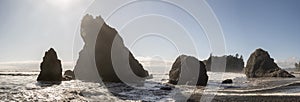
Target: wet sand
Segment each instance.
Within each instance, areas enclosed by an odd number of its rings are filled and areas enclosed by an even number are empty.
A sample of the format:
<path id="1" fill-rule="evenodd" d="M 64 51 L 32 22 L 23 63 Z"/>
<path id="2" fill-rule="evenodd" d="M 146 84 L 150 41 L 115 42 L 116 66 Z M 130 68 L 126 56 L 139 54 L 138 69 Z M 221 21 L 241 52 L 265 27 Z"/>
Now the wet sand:
<path id="1" fill-rule="evenodd" d="M 300 101 L 300 97 L 298 96 L 261 96 L 257 95 L 253 96 L 231 96 L 233 95 L 227 96 L 222 96 L 216 95 L 216 97 L 215 95 L 211 101 L 212 102 L 298 102 Z M 200 99 L 202 95 L 194 95 L 187 101 L 190 102 L 200 102 Z M 207 96 L 206 97 L 206 98 L 201 100 L 201 102 L 204 101 L 204 102 L 209 101 L 213 97 Z"/>
<path id="2" fill-rule="evenodd" d="M 218 91 L 215 95 L 215 96 L 203 93 L 201 93 L 201 91 L 203 92 L 203 88 L 199 88 L 197 91 L 198 93 L 193 94 L 188 100 L 188 102 L 200 102 L 200 98 L 202 102 L 256 102 L 300 102 L 300 97 L 299 90 L 298 90 L 300 86 L 299 78 L 258 78 L 254 79 L 248 79 L 247 86 L 238 88 L 227 88 L 219 90 Z"/>

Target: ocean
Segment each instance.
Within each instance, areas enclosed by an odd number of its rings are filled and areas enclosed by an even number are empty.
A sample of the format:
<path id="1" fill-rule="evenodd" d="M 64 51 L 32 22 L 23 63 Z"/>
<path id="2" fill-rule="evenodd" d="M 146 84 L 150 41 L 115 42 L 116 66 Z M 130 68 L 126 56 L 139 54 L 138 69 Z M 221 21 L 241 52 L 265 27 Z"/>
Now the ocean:
<path id="1" fill-rule="evenodd" d="M 162 90 L 161 88 L 165 86 L 165 84 L 168 80 L 168 73 L 169 68 L 153 68 L 150 72 L 153 77 L 146 80 L 144 84 L 130 87 L 126 85 L 118 83 L 107 83 L 107 84 L 91 82 L 85 82 L 80 80 L 64 81 L 58 85 L 50 85 L 38 83 L 36 79 L 39 73 L 39 62 L 26 62 L 22 63 L 0 63 L 0 100 L 3 101 L 102 101 L 106 102 L 139 101 L 160 101 L 164 102 L 185 101 L 189 99 L 193 95 L 198 94 L 206 95 L 210 95 L 210 97 L 217 96 L 224 96 L 228 97 L 233 96 L 300 96 L 300 87 L 299 76 L 296 78 L 269 78 L 249 79 L 242 73 L 218 72 L 208 72 L 209 79 L 207 87 L 197 87 L 185 85 L 178 85 L 171 90 Z M 72 69 L 72 63 L 63 63 L 64 70 Z M 221 82 L 226 79 L 233 79 L 233 84 L 221 84 Z"/>

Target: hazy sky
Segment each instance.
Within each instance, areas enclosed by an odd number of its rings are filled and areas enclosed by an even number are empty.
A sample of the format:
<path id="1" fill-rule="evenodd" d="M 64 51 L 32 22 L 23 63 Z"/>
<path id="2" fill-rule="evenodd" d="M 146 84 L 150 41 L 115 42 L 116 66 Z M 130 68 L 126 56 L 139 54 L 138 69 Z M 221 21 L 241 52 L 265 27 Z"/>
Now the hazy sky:
<path id="1" fill-rule="evenodd" d="M 76 31 L 81 19 L 92 0 L 0 0 L 0 56 L 0 62 L 13 61 L 41 60 L 45 50 L 54 47 L 57 51 L 60 58 L 64 61 L 72 61 L 74 35 Z M 285 59 L 291 57 L 300 57 L 300 11 L 300 0 L 207 0 L 219 20 L 223 30 L 226 43 L 227 54 L 241 53 L 246 59 L 256 48 L 261 47 L 269 51 L 274 58 L 279 59 Z M 169 59 L 176 57 L 177 52 L 173 50 L 174 46 L 164 38 L 155 36 L 150 36 L 142 40 L 138 40 L 135 45 L 128 44 L 136 56 L 151 57 L 155 56 L 170 55 Z M 198 35 L 192 34 L 191 36 L 195 38 L 198 49 L 198 58 L 203 59 L 208 58 L 210 51 L 208 42 L 203 32 L 199 29 Z M 151 26 L 151 22 L 163 27 L 170 26 L 171 22 L 165 24 L 158 24 L 164 21 L 168 22 L 166 17 L 162 17 L 152 16 L 147 23 Z M 182 13 L 175 10 L 168 10 L 168 7 L 160 8 L 165 9 L 171 13 L 166 15 L 172 17 Z M 135 27 L 133 24 L 140 22 L 131 22 L 125 30 L 125 28 L 120 32 L 128 32 Z M 123 35 L 126 45 L 130 38 L 125 33 L 120 35 Z M 182 18 L 178 17 L 173 20 L 182 20 L 188 22 L 189 18 Z M 133 14 L 129 8 L 125 15 Z M 180 38 L 185 39 L 184 37 L 178 36 L 173 39 Z M 109 25 L 117 25 L 115 21 Z M 187 26 L 193 27 L 193 24 L 188 24 Z M 116 27 L 119 31 L 122 27 Z M 164 13 L 163 10 L 159 13 Z M 158 45 L 159 48 L 155 49 Z M 176 28 L 177 26 L 172 27 Z"/>
<path id="2" fill-rule="evenodd" d="M 44 51 L 48 50 L 50 47 L 54 47 L 58 52 L 59 57 L 64 61 L 72 61 L 72 50 L 74 34 L 75 31 L 80 22 L 82 14 L 88 6 L 92 0 L 0 0 L 0 47 L 0 62 L 7 61 L 18 61 L 37 60 L 41 60 L 44 54 Z"/>

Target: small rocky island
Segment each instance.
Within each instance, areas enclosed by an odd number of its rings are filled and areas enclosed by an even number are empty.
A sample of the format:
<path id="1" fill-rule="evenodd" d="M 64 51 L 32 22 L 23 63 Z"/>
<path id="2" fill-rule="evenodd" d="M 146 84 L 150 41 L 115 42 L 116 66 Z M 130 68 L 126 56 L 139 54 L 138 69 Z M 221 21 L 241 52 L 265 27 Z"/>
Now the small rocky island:
<path id="1" fill-rule="evenodd" d="M 61 61 L 58 59 L 57 54 L 53 48 L 50 48 L 46 53 L 45 51 L 45 55 L 44 55 L 42 63 L 40 65 L 40 70 L 41 70 L 39 75 L 38 76 L 37 81 L 51 81 L 49 82 L 55 81 L 59 82 L 62 81 L 62 68 Z"/>
<path id="2" fill-rule="evenodd" d="M 185 55 L 180 55 L 182 56 L 177 57 L 176 61 L 173 63 L 172 68 L 169 73 L 169 83 L 176 85 L 190 85 L 205 86 L 207 85 L 208 77 L 207 72 L 205 66 L 203 62 L 194 57 Z"/>
<path id="3" fill-rule="evenodd" d="M 295 76 L 282 69 L 275 63 L 273 58 L 271 58 L 268 52 L 260 48 L 258 49 L 256 49 L 250 56 L 247 62 L 247 64 L 244 70 L 247 77 L 250 78 L 267 77 L 286 77 L 290 78 L 295 77 Z"/>
<path id="4" fill-rule="evenodd" d="M 236 56 L 231 55 L 217 56 L 213 56 L 212 53 L 208 59 L 203 61 L 206 66 L 207 71 L 212 71 L 211 68 L 212 70 L 211 66 L 212 68 L 212 59 L 226 59 L 226 63 L 225 72 L 243 72 L 244 66 L 243 56 L 241 54 L 239 57 L 239 54 L 234 55 Z M 216 61 L 215 63 L 217 63 Z"/>

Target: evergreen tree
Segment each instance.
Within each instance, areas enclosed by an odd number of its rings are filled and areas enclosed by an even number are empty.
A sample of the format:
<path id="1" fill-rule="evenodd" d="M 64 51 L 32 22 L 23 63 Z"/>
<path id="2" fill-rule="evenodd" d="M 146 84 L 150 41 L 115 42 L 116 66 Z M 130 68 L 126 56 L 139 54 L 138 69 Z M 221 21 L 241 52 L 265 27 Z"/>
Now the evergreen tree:
<path id="1" fill-rule="evenodd" d="M 243 59 L 243 56 L 241 54 L 240 59 Z"/>
<path id="2" fill-rule="evenodd" d="M 239 56 L 238 52 L 235 56 L 237 59 Z"/>

